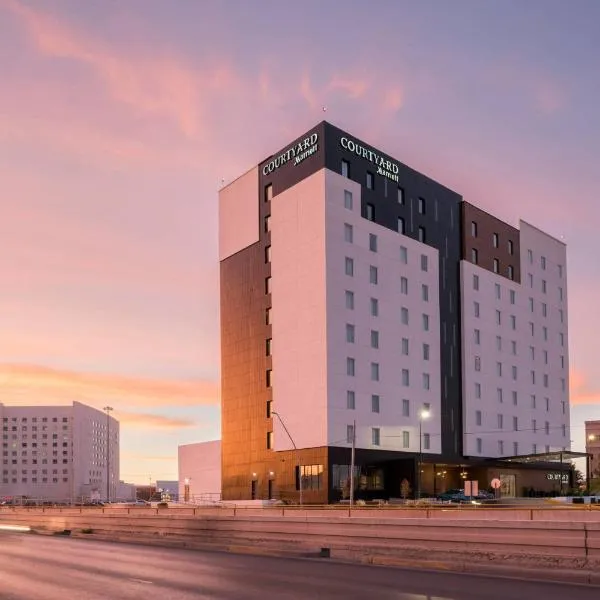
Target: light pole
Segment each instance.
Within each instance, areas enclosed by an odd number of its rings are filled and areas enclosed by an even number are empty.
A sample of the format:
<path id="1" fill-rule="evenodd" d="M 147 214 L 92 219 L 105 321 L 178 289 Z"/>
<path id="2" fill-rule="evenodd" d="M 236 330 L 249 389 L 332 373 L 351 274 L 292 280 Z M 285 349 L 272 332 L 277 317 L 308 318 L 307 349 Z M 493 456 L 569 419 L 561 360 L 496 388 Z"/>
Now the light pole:
<path id="1" fill-rule="evenodd" d="M 420 500 L 421 496 L 421 471 L 423 455 L 422 454 L 422 422 L 430 417 L 430 411 L 426 409 L 422 409 L 419 414 L 419 459 L 418 463 L 417 486 L 417 500 Z"/>
<path id="2" fill-rule="evenodd" d="M 188 503 L 190 499 L 190 478 L 186 477 L 184 481 L 184 502 Z"/>
<path id="3" fill-rule="evenodd" d="M 303 504 L 303 487 L 302 480 L 301 465 L 299 460 L 298 451 L 295 443 L 283 421 L 280 415 L 276 411 L 272 411 L 271 414 L 277 416 L 277 417 L 286 433 L 291 442 L 295 452 L 296 460 L 298 467 L 299 491 L 299 503 L 301 507 Z"/>
<path id="4" fill-rule="evenodd" d="M 110 501 L 110 412 L 114 410 L 111 406 L 106 406 L 102 409 L 106 412 L 107 418 L 107 433 L 106 456 L 107 473 L 106 492 L 106 496 L 108 504 Z"/>

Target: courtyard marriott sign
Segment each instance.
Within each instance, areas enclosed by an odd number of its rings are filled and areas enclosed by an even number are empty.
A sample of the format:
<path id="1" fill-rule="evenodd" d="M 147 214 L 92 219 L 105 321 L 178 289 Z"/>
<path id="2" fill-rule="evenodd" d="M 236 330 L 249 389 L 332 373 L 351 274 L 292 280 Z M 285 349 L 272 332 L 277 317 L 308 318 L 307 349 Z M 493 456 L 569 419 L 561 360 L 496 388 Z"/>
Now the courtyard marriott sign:
<path id="1" fill-rule="evenodd" d="M 294 166 L 298 165 L 310 156 L 316 153 L 318 149 L 318 133 L 315 133 L 305 138 L 291 147 L 269 162 L 263 168 L 262 173 L 266 176 L 285 164 L 292 161 Z"/>
<path id="2" fill-rule="evenodd" d="M 385 177 L 395 182 L 399 182 L 399 168 L 398 164 L 373 151 L 346 137 L 342 137 L 339 142 L 343 148 L 373 163 L 377 168 L 377 174 Z"/>

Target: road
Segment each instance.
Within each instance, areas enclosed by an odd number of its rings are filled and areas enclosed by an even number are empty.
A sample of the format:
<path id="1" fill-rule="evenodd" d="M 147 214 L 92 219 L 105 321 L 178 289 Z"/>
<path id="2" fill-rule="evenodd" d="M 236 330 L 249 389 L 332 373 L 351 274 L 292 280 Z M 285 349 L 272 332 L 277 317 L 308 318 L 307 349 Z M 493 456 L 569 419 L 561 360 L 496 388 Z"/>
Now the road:
<path id="1" fill-rule="evenodd" d="M 132 600 L 157 598 L 161 600 L 221 599 L 246 600 L 270 598 L 280 600 L 312 599 L 427 600 L 529 600 L 536 598 L 547 600 L 564 600 L 571 597 L 580 600 L 599 600 L 600 590 L 596 588 L 444 573 L 423 572 L 331 562 L 326 559 L 307 560 L 212 553 L 76 539 L 28 535 L 4 535 L 0 536 L 0 599 L 5 600 Z"/>

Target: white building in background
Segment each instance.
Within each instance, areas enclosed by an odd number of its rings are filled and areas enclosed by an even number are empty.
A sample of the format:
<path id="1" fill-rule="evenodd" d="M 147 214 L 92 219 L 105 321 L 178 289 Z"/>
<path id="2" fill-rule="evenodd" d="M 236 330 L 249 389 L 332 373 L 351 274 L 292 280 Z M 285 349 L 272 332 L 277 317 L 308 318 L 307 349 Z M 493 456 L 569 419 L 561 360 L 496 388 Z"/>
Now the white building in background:
<path id="1" fill-rule="evenodd" d="M 0 403 L 0 422 L 2 426 L 2 465 L 0 471 L 0 498 L 13 497 L 26 497 L 37 501 L 74 502 L 78 501 L 116 499 L 119 489 L 119 421 L 103 412 L 75 401 L 72 406 L 8 406 Z"/>
<path id="2" fill-rule="evenodd" d="M 188 444 L 179 446 L 178 453 L 179 497 L 180 502 L 210 500 L 220 500 L 221 492 L 221 440 Z"/>

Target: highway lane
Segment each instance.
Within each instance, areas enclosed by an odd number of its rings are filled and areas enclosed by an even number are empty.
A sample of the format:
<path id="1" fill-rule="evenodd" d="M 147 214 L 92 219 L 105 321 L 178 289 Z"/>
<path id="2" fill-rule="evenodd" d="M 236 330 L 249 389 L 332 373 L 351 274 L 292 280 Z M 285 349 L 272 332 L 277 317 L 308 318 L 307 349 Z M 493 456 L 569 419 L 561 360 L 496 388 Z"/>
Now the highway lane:
<path id="1" fill-rule="evenodd" d="M 599 600 L 600 588 L 563 585 L 553 582 L 543 583 L 445 573 L 433 573 L 330 562 L 325 559 L 307 560 L 213 553 L 111 543 L 100 541 L 28 535 L 2 535 L 0 539 L 0 600 L 133 600 L 155 598 L 166 600 L 216 599 L 249 600 L 271 598 L 278 600 L 314 599 L 425 600 L 530 600 L 537 597 L 546 600 L 564 600 L 571 597 L 580 600 Z"/>

